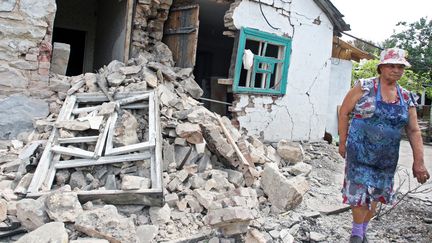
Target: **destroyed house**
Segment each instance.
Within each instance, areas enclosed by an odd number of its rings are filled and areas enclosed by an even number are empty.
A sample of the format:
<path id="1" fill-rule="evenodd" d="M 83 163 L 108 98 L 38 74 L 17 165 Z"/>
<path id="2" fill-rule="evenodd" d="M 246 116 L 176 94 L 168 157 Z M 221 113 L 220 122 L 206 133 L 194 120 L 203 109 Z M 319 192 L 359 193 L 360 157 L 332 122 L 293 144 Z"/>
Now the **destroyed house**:
<path id="1" fill-rule="evenodd" d="M 327 105 L 330 98 L 329 91 L 333 86 L 331 77 L 332 67 L 338 65 L 331 61 L 333 37 L 350 28 L 342 19 L 343 15 L 327 0 L 288 1 L 282 0 L 188 0 L 149 0 L 145 1 L 123 0 L 107 0 L 75 1 L 61 0 L 25 1 L 7 0 L 0 3 L 0 20 L 4 37 L 0 45 L 0 77 L 1 95 L 24 93 L 32 97 L 46 98 L 51 96 L 49 77 L 50 71 L 71 76 L 96 71 L 113 60 L 124 62 L 147 51 L 165 55 L 167 47 L 157 44 L 162 40 L 170 49 L 174 58 L 175 66 L 185 68 L 194 68 L 194 78 L 203 91 L 202 101 L 209 109 L 223 115 L 230 114 L 234 122 L 243 132 L 260 136 L 265 142 L 275 142 L 281 139 L 298 140 L 320 140 L 326 128 Z M 67 60 L 62 59 L 65 52 L 70 54 Z M 331 112 L 335 115 L 336 107 Z M 207 99 L 219 101 L 211 102 Z"/>
<path id="2" fill-rule="evenodd" d="M 48 141 L 45 146 L 28 186 L 22 193 L 28 196 L 37 196 L 65 183 L 57 177 L 60 171 L 71 171 L 77 168 L 90 168 L 89 178 L 97 178 L 93 184 L 74 185 L 84 190 L 78 194 L 83 201 L 101 198 L 117 203 L 139 203 L 153 205 L 161 202 L 163 184 L 162 175 L 174 160 L 174 169 L 180 170 L 188 163 L 197 164 L 197 168 L 186 170 L 181 178 L 171 178 L 168 187 L 174 191 L 190 174 L 206 170 L 211 156 L 203 156 L 208 149 L 229 166 L 242 172 L 247 185 L 252 185 L 258 174 L 253 164 L 273 161 L 272 148 L 268 148 L 261 154 L 248 152 L 252 145 L 288 140 L 321 140 L 330 123 L 335 123 L 337 103 L 328 101 L 341 96 L 349 89 L 352 56 L 347 48 L 343 51 L 333 51 L 342 47 L 333 38 L 349 28 L 340 12 L 327 0 L 288 1 L 282 0 L 252 0 L 248 1 L 220 0 L 73 0 L 7 0 L 0 3 L 0 99 L 1 124 L 0 139 L 14 139 L 36 128 L 35 138 Z M 231 116 L 231 122 L 226 119 L 220 120 L 217 114 Z M 33 152 L 43 143 L 39 142 L 32 145 Z M 73 172 L 80 178 L 85 176 L 78 170 Z M 241 135 L 253 136 L 249 142 Z M 169 158 L 181 154 L 183 158 Z M 202 107 L 201 102 L 205 105 L 212 113 Z"/>

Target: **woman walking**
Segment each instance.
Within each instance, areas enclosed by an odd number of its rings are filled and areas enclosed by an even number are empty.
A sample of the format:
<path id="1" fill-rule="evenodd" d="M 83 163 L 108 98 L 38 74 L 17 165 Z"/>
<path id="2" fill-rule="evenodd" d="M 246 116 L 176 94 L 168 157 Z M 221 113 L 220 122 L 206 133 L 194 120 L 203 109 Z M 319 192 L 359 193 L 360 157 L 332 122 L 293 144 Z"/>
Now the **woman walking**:
<path id="1" fill-rule="evenodd" d="M 405 68 L 411 66 L 405 58 L 405 51 L 397 48 L 392 48 L 382 51 L 377 69 L 379 76 L 367 79 L 359 80 L 346 96 L 340 109 L 339 124 L 340 145 L 339 150 L 340 155 L 346 159 L 346 164 L 344 185 L 342 190 L 344 203 L 351 205 L 353 221 L 352 234 L 350 238 L 350 243 L 360 243 L 367 242 L 366 233 L 369 221 L 373 217 L 378 202 L 389 204 L 393 203 L 393 181 L 399 156 L 399 150 L 402 128 L 406 131 L 413 153 L 413 175 L 421 183 L 425 183 L 430 176 L 424 164 L 421 132 L 417 123 L 416 102 L 412 93 L 399 86 L 397 82 L 402 76 Z M 351 112 L 353 116 L 350 124 L 349 121 Z"/>

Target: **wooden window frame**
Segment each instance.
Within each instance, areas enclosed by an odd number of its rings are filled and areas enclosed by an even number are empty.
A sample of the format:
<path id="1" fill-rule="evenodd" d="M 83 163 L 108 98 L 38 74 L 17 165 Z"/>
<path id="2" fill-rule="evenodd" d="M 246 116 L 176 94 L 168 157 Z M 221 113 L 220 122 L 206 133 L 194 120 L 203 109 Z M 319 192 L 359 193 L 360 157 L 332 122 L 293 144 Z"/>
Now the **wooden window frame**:
<path id="1" fill-rule="evenodd" d="M 275 95 L 284 95 L 286 92 L 287 78 L 290 59 L 291 47 L 292 40 L 288 38 L 250 28 L 242 28 L 240 32 L 236 62 L 233 89 L 233 93 L 255 93 Z M 255 41 L 260 43 L 259 53 L 254 53 L 254 58 L 252 68 L 248 71 L 244 86 L 240 86 L 240 79 L 243 68 L 243 56 L 245 52 L 246 44 L 247 40 Z M 279 46 L 278 58 L 266 56 L 266 50 L 268 44 Z M 260 87 L 255 87 L 256 74 L 262 74 L 262 79 Z M 274 74 L 276 84 L 272 87 L 270 87 L 270 80 Z"/>

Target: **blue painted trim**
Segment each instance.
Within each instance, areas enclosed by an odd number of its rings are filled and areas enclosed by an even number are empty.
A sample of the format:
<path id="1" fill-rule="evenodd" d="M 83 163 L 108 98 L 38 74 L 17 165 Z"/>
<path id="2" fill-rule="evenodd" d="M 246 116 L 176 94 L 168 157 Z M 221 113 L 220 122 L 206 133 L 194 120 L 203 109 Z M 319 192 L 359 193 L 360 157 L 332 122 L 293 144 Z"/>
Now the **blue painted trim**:
<path id="1" fill-rule="evenodd" d="M 258 93 L 269 94 L 284 95 L 286 92 L 287 80 L 290 58 L 292 40 L 288 38 L 250 28 L 242 28 L 240 31 L 240 36 L 238 44 L 235 70 L 234 74 L 233 91 L 235 93 Z M 266 83 L 266 89 L 246 87 L 239 86 L 241 72 L 243 68 L 242 58 L 243 57 L 247 39 L 261 42 L 264 41 L 273 44 L 286 47 L 282 57 L 283 61 L 272 57 L 256 56 L 254 57 L 254 67 L 251 81 L 252 87 L 254 86 L 256 73 L 270 73 L 268 70 L 260 69 L 258 63 L 267 63 L 272 70 L 270 75 L 268 75 Z M 275 66 L 280 63 L 282 63 L 281 81 L 279 85 L 279 89 L 269 89 L 271 75 L 274 75 Z M 268 46 L 266 42 L 264 47 Z M 256 58 L 258 62 L 255 62 Z M 276 83 L 279 80 L 275 80 Z"/>

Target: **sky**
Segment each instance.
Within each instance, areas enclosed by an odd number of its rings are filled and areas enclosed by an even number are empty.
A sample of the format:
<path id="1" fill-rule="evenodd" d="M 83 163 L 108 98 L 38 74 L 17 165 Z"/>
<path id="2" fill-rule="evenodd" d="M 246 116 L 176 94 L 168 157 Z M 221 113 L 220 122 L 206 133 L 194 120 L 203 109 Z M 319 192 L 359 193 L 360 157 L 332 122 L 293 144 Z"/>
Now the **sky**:
<path id="1" fill-rule="evenodd" d="M 330 0 L 345 17 L 343 18 L 346 23 L 350 25 L 351 29 L 348 33 L 364 40 L 372 41 L 376 43 L 380 43 L 389 37 L 390 37 L 394 29 L 397 29 L 396 24 L 401 21 L 405 21 L 411 23 L 416 21 L 423 17 L 428 17 L 429 20 L 432 19 L 432 0 L 355 0 Z M 342 38 L 348 40 L 351 38 Z"/>

